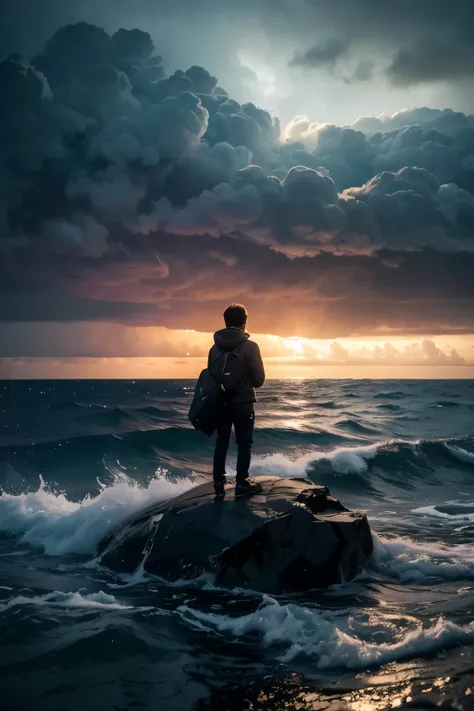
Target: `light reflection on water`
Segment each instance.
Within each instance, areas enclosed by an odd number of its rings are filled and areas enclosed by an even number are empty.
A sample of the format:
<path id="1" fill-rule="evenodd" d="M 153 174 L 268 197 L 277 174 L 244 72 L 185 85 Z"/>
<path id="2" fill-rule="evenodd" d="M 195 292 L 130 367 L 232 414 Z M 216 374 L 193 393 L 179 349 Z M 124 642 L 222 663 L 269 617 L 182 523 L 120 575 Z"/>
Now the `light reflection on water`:
<path id="1" fill-rule="evenodd" d="M 440 708 L 455 711 L 472 711 L 474 699 L 474 677 L 460 673 L 457 677 L 441 676 L 430 678 L 422 678 L 424 670 L 417 665 L 406 665 L 406 668 L 392 673 L 388 671 L 376 676 L 361 676 L 351 681 L 341 682 L 325 688 L 313 688 L 309 682 L 295 673 L 272 683 L 269 678 L 266 688 L 245 691 L 235 689 L 228 698 L 226 693 L 219 692 L 219 696 L 198 704 L 195 711 L 235 711 L 239 708 L 257 711 L 384 711 L 391 709 L 417 709 Z"/>
<path id="2" fill-rule="evenodd" d="M 23 701 L 30 693 L 50 711 L 70 711 L 72 698 L 80 696 L 81 708 L 96 711 L 113 704 L 118 709 L 146 708 L 146 692 L 158 711 L 258 711 L 322 709 L 356 711 L 433 707 L 474 710 L 474 658 L 463 630 L 472 623 L 474 606 L 474 552 L 473 543 L 474 459 L 473 416 L 474 382 L 347 382 L 315 381 L 269 383 L 258 398 L 254 469 L 259 474 L 305 476 L 328 487 L 346 506 L 366 511 L 379 545 L 371 566 L 351 584 L 308 595 L 280 597 L 279 604 L 293 606 L 283 638 L 270 642 L 264 635 L 282 628 L 282 613 L 277 609 L 248 633 L 238 631 L 239 620 L 254 615 L 262 599 L 206 586 L 164 588 L 157 580 L 124 581 L 97 567 L 86 567 L 103 532 L 104 514 L 98 505 L 80 505 L 85 496 L 101 496 L 110 513 L 120 510 L 122 521 L 134 496 L 143 507 L 169 482 L 164 471 L 172 472 L 173 486 L 190 481 L 190 473 L 210 475 L 213 442 L 192 431 L 187 420 L 191 382 L 99 381 L 2 384 L 0 483 L 12 496 L 1 511 L 0 523 L 11 525 L 0 541 L 6 581 L 0 599 L 34 597 L 36 605 L 18 603 L 4 610 L 0 659 L 0 711 L 4 684 Z M 66 606 L 80 588 L 88 600 L 101 591 L 126 606 L 124 610 Z M 218 624 L 195 631 L 175 611 L 183 605 L 216 618 Z M 347 636 L 347 655 L 340 654 L 333 634 L 336 627 Z M 439 617 L 457 628 L 449 638 L 435 628 Z M 52 557 L 27 544 L 32 541 L 46 545 Z M 303 650 L 282 662 L 282 656 L 298 644 Z M 414 645 L 402 644 L 410 632 L 419 633 Z M 52 592 L 62 604 L 42 604 Z M 236 633 L 219 628 L 233 620 Z M 232 449 L 229 472 L 233 471 L 236 451 Z M 27 489 L 31 493 L 24 507 L 21 497 Z M 321 648 L 330 664 L 322 668 Z M 46 488 L 37 489 L 42 474 Z M 26 701 L 18 710 L 31 711 Z"/>

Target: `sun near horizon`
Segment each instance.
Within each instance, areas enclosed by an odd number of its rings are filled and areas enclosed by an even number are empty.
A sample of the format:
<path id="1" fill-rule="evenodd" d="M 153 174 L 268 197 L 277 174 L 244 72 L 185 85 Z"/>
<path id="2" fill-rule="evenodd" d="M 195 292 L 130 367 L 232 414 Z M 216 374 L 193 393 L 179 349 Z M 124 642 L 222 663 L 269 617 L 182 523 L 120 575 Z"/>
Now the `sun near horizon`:
<path id="1" fill-rule="evenodd" d="M 243 303 L 249 312 L 249 331 L 261 347 L 269 378 L 366 377 L 474 377 L 474 93 L 469 90 L 472 49 L 450 14 L 424 12 L 409 2 L 403 13 L 386 3 L 368 3 L 365 11 L 329 10 L 331 3 L 300 2 L 268 21 L 255 8 L 232 5 L 232 24 L 212 5 L 195 3 L 189 36 L 182 33 L 180 3 L 163 25 L 160 4 L 145 2 L 156 21 L 150 23 L 127 1 L 109 16 L 104 3 L 69 3 L 57 17 L 29 0 L 18 0 L 3 36 L 1 174 L 3 190 L 0 214 L 0 378 L 73 377 L 197 377 L 228 303 Z M 422 17 L 422 42 L 410 34 Z M 462 1 L 463 26 L 469 27 L 467 4 Z M 28 2 L 28 12 L 20 12 L 18 2 Z M 27 29 L 29 18 L 37 17 L 34 30 Z"/>
<path id="2" fill-rule="evenodd" d="M 260 345 L 268 379 L 463 379 L 474 378 L 474 361 L 472 357 L 474 341 L 470 336 L 427 336 L 423 338 L 396 337 L 389 340 L 381 336 L 369 339 L 315 339 L 258 334 L 253 337 Z M 161 350 L 169 351 L 170 355 L 117 356 L 107 355 L 49 357 L 45 356 L 7 357 L 0 359 L 0 379 L 194 379 L 206 365 L 207 350 L 212 344 L 212 334 L 198 332 L 188 329 L 182 331 L 150 328 L 145 330 L 148 338 L 154 341 L 159 330 L 161 338 Z M 136 333 L 138 343 L 144 344 L 144 333 Z"/>

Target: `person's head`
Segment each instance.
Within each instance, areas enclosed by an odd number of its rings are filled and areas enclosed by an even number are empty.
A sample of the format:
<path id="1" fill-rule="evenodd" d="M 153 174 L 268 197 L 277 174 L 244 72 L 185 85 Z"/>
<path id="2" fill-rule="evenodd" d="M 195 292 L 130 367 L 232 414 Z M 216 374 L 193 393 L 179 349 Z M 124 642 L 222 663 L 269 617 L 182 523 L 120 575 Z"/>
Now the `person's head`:
<path id="1" fill-rule="evenodd" d="M 223 315 L 225 322 L 227 328 L 233 327 L 235 328 L 239 328 L 243 331 L 245 330 L 248 316 L 246 308 L 240 304 L 233 303 L 226 308 Z"/>

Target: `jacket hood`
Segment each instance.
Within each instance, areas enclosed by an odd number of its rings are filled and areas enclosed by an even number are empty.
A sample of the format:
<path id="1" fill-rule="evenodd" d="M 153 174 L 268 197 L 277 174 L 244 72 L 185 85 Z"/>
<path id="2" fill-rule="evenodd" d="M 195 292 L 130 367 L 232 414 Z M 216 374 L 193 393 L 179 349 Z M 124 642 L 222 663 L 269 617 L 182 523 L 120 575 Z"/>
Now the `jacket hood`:
<path id="1" fill-rule="evenodd" d="M 231 352 L 249 338 L 249 334 L 237 328 L 231 327 L 229 328 L 225 328 L 218 331 L 214 334 L 214 341 L 216 346 L 221 350 L 225 352 Z"/>

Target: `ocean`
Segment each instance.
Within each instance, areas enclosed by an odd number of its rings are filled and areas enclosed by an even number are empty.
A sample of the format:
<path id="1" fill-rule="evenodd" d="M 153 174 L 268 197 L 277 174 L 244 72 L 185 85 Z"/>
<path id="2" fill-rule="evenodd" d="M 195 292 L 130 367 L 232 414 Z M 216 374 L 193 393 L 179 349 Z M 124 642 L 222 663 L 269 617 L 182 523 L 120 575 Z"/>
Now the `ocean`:
<path id="1" fill-rule="evenodd" d="M 474 381 L 344 380 L 268 381 L 259 395 L 252 474 L 303 476 L 327 486 L 346 506 L 367 512 L 376 542 L 369 567 L 351 583 L 303 594 L 269 596 L 247 590 L 219 589 L 210 575 L 171 584 L 142 573 L 120 576 L 99 566 L 93 558 L 98 541 L 133 512 L 186 490 L 210 475 L 213 441 L 192 429 L 186 418 L 194 383 L 186 380 L 0 381 L 0 707 L 2 711 L 122 711 L 140 709 L 163 711 L 235 711 L 245 709 L 351 709 L 361 711 L 395 708 L 474 709 Z M 228 476 L 236 461 L 232 448 Z"/>

